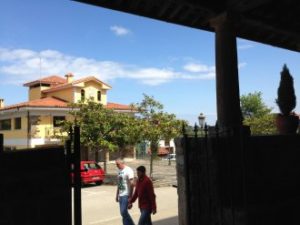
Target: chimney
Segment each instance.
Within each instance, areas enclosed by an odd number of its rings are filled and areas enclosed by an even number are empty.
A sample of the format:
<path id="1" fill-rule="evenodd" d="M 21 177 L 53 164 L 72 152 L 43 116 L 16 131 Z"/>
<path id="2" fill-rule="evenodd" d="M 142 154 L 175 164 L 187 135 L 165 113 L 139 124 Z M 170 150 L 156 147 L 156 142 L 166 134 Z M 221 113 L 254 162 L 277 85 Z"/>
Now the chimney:
<path id="1" fill-rule="evenodd" d="M 3 108 L 4 108 L 4 99 L 0 99 L 0 109 Z"/>
<path id="2" fill-rule="evenodd" d="M 67 83 L 72 83 L 73 81 L 73 77 L 75 76 L 71 73 L 67 73 L 65 76 L 67 80 Z"/>

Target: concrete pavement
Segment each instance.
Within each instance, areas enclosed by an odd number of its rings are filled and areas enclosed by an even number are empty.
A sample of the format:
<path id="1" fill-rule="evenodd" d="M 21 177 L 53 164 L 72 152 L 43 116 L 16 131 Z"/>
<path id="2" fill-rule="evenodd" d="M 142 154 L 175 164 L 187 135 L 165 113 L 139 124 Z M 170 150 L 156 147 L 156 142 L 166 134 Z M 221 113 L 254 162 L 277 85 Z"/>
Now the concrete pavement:
<path id="1" fill-rule="evenodd" d="M 119 211 L 119 206 L 115 200 L 116 186 L 101 185 L 103 186 L 94 186 L 84 187 L 82 190 L 82 213 L 83 225 L 122 225 L 121 217 Z M 178 225 L 178 204 L 177 189 L 172 187 L 161 187 L 155 189 L 157 204 L 157 214 L 153 215 L 152 216 L 153 225 Z M 140 214 L 136 201 L 133 208 L 129 211 L 136 225 Z"/>

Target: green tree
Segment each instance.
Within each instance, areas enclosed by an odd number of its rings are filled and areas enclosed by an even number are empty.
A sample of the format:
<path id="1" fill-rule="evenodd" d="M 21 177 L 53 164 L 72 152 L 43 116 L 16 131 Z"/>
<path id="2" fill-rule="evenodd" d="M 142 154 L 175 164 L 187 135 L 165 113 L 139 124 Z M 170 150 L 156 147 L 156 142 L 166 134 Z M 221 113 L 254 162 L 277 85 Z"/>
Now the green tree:
<path id="1" fill-rule="evenodd" d="M 139 112 L 143 127 L 142 132 L 143 139 L 150 142 L 150 149 L 151 153 L 150 158 L 150 177 L 153 177 L 153 159 L 157 154 L 159 146 L 159 141 L 165 139 L 169 140 L 179 135 L 181 131 L 181 126 L 182 122 L 181 120 L 177 120 L 175 115 L 167 113 L 163 111 L 163 105 L 152 97 L 148 96 L 149 95 L 144 94 L 144 98 L 141 102 L 134 105 Z"/>
<path id="2" fill-rule="evenodd" d="M 265 103 L 263 102 L 262 97 L 262 93 L 260 92 L 253 92 L 255 93 L 250 93 L 246 95 L 242 95 L 240 99 L 241 99 L 241 109 L 244 120 L 242 124 L 250 126 L 251 132 L 253 134 L 259 135 L 268 134 L 273 134 L 276 132 L 276 128 L 274 122 L 274 117 L 272 113 L 271 115 L 272 108 L 267 107 Z"/>
<path id="3" fill-rule="evenodd" d="M 257 135 L 268 135 L 276 133 L 276 128 L 274 122 L 274 115 L 272 114 L 267 114 L 260 117 L 258 117 L 248 118 L 244 120 L 244 125 L 246 125 L 250 126 L 251 132 L 252 134 Z"/>
<path id="4" fill-rule="evenodd" d="M 242 114 L 244 118 L 259 117 L 268 114 L 272 111 L 272 108 L 267 107 L 262 100 L 262 93 L 260 92 L 253 92 L 255 93 L 250 93 L 246 95 L 242 95 L 240 98 L 241 104 L 241 108 Z"/>
<path id="5" fill-rule="evenodd" d="M 115 126 L 112 142 L 115 143 L 118 147 L 121 152 L 126 146 L 130 146 L 134 147 L 134 145 L 142 141 L 142 137 L 143 123 L 139 118 L 135 117 L 133 113 L 127 114 L 129 113 L 115 113 L 114 128 Z"/>
<path id="6" fill-rule="evenodd" d="M 127 145 L 132 145 L 141 139 L 139 129 L 141 129 L 141 126 L 139 122 L 132 114 L 128 114 L 120 113 L 114 111 L 106 108 L 101 104 L 95 102 L 91 100 L 85 100 L 84 102 L 80 102 L 75 104 L 71 104 L 71 109 L 70 113 L 74 119 L 71 121 L 65 121 L 63 125 L 63 130 L 67 132 L 70 127 L 76 125 L 80 126 L 81 134 L 80 138 L 81 144 L 87 148 L 86 154 L 91 151 L 96 151 L 100 150 L 107 151 L 114 151 L 118 149 L 123 149 Z M 106 156 L 105 161 L 106 163 Z"/>

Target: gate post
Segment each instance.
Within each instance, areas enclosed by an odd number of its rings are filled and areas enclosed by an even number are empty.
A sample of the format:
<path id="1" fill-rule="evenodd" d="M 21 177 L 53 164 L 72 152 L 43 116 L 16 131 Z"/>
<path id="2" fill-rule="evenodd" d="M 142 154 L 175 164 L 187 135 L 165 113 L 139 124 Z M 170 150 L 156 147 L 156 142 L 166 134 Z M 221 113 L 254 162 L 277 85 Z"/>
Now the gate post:
<path id="1" fill-rule="evenodd" d="M 0 154 L 4 152 L 4 139 L 3 134 L 0 134 Z"/>
<path id="2" fill-rule="evenodd" d="M 70 225 L 72 225 L 73 215 L 72 208 L 72 179 L 71 175 L 73 171 L 72 171 L 71 167 L 72 163 L 71 144 L 72 145 L 71 139 L 68 139 L 65 144 L 66 144 L 66 166 L 67 170 L 66 175 L 67 173 L 66 178 L 68 181 L 68 207 L 67 212 L 69 216 L 69 221 L 68 221 Z"/>
<path id="3" fill-rule="evenodd" d="M 81 159 L 80 154 L 80 127 L 75 125 L 74 130 L 74 178 L 75 183 L 74 190 L 74 224 L 77 225 L 81 225 L 82 223 L 82 217 L 81 198 L 81 172 L 80 163 Z"/>
<path id="4" fill-rule="evenodd" d="M 183 137 L 175 140 L 176 146 L 176 156 L 177 160 L 176 164 L 177 174 L 177 179 L 178 185 L 177 183 L 178 205 L 178 221 L 180 225 L 192 225 L 190 222 L 191 217 L 190 200 L 189 198 L 190 194 L 189 171 L 188 164 L 189 160 L 187 148 L 187 145 L 189 145 L 188 141 L 188 137 L 185 131 L 185 127 L 183 127 Z"/>

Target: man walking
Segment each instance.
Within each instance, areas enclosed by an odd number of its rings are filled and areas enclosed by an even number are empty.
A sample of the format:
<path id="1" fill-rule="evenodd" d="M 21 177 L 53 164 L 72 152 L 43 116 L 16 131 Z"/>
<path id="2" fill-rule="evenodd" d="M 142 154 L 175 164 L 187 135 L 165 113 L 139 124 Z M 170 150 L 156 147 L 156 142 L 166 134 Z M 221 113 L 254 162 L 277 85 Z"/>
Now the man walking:
<path id="1" fill-rule="evenodd" d="M 138 203 L 141 213 L 139 220 L 138 225 L 152 225 L 151 217 L 151 213 L 155 214 L 156 212 L 156 203 L 154 190 L 152 181 L 149 178 L 146 174 L 146 168 L 143 166 L 139 166 L 137 169 L 137 174 L 138 178 L 133 196 L 132 197 L 129 201 L 129 204 L 128 209 L 132 208 L 132 202 L 133 204 L 138 197 Z"/>
<path id="2" fill-rule="evenodd" d="M 126 166 L 124 160 L 120 158 L 119 158 L 115 160 L 116 165 L 119 170 L 118 173 L 118 178 L 117 176 L 118 181 L 116 197 L 116 202 L 119 202 L 121 216 L 122 216 L 123 225 L 134 225 L 134 223 L 131 217 L 128 212 L 128 203 L 132 196 L 133 189 L 134 185 L 133 181 L 134 177 L 134 173 L 132 169 L 130 167 Z"/>

